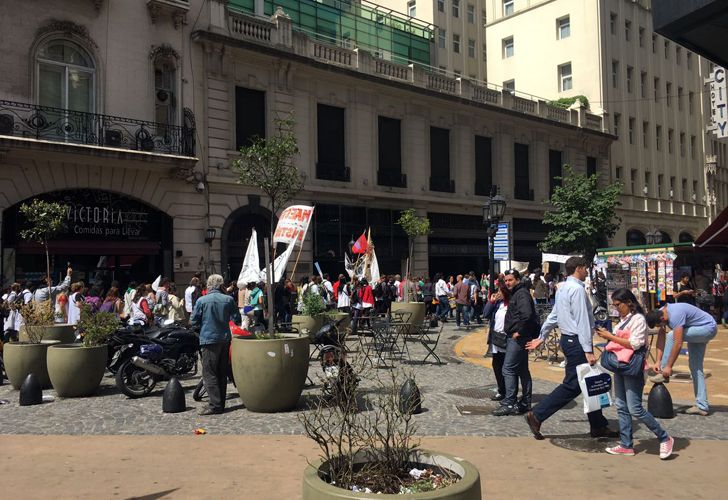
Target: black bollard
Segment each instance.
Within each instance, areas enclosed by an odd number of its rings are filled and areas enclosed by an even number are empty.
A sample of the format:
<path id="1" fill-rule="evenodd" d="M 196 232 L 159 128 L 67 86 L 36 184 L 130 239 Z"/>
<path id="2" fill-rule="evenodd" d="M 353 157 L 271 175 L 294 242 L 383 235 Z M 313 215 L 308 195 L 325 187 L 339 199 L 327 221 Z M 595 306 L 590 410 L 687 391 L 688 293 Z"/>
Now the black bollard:
<path id="1" fill-rule="evenodd" d="M 33 373 L 29 373 L 21 385 L 19 397 L 19 405 L 22 406 L 36 405 L 42 403 L 42 390 L 37 378 Z"/>
<path id="2" fill-rule="evenodd" d="M 675 417 L 672 399 L 667 387 L 661 383 L 656 383 L 653 386 L 648 395 L 648 411 L 656 418 L 670 419 Z"/>
<path id="3" fill-rule="evenodd" d="M 402 414 L 418 414 L 422 412 L 421 399 L 421 395 L 418 387 L 413 379 L 408 379 L 402 386 L 400 390 L 399 409 Z"/>
<path id="4" fill-rule="evenodd" d="M 186 409 L 185 393 L 179 381 L 176 377 L 172 377 L 165 388 L 163 395 L 163 413 L 176 413 L 185 411 Z"/>

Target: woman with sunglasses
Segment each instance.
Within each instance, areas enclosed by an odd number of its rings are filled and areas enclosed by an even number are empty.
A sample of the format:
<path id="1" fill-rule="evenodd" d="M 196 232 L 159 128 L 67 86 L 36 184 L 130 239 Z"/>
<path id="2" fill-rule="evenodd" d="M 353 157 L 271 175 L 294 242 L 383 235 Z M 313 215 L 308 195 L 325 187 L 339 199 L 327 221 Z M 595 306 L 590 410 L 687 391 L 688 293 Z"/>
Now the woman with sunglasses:
<path id="1" fill-rule="evenodd" d="M 638 375 L 633 376 L 617 372 L 613 373 L 615 397 L 620 429 L 620 444 L 605 450 L 608 454 L 631 456 L 635 454 L 633 447 L 632 417 L 639 418 L 658 438 L 660 443 L 659 452 L 660 459 L 667 459 L 672 453 L 674 441 L 655 418 L 642 406 L 642 395 L 645 382 L 644 377 L 644 372 L 640 371 Z M 620 322 L 615 335 L 600 327 L 596 329 L 597 335 L 609 342 L 613 342 L 626 349 L 637 351 L 647 346 L 648 327 L 643 310 L 633 293 L 625 288 L 619 288 L 611 295 L 612 305 L 620 315 Z"/>

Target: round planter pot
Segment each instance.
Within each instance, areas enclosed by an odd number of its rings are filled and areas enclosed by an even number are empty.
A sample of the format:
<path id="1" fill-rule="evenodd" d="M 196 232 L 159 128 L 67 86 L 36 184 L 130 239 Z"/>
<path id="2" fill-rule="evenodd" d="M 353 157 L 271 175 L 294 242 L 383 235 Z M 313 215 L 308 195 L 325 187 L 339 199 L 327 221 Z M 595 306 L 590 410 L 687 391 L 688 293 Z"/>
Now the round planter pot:
<path id="1" fill-rule="evenodd" d="M 57 324 L 43 327 L 36 327 L 36 329 L 44 331 L 43 332 L 42 340 L 55 340 L 63 344 L 73 343 L 75 340 L 74 326 L 66 324 Z M 19 333 L 19 341 L 29 341 L 25 328 L 22 328 Z"/>
<path id="2" fill-rule="evenodd" d="M 270 340 L 252 340 L 232 339 L 232 368 L 238 392 L 244 405 L 249 411 L 267 413 L 291 410 L 297 405 L 304 386 L 309 364 L 309 336 L 289 335 L 283 334 L 283 338 Z"/>
<path id="3" fill-rule="evenodd" d="M 48 373 L 53 388 L 59 397 L 82 397 L 92 395 L 98 388 L 106 368 L 107 356 L 107 344 L 91 347 L 85 347 L 81 344 L 62 344 L 52 346 L 48 349 L 47 356 Z"/>
<path id="4" fill-rule="evenodd" d="M 46 389 L 51 387 L 51 382 L 48 373 L 46 357 L 49 346 L 59 343 L 57 340 L 44 340 L 40 344 L 36 344 L 24 342 L 11 342 L 4 345 L 3 359 L 6 372 L 12 386 L 15 390 L 19 390 L 27 375 L 31 373 L 35 374 L 42 388 Z"/>
<path id="5" fill-rule="evenodd" d="M 402 312 L 411 313 L 407 323 L 409 325 L 408 332 L 414 332 L 417 328 L 421 327 L 424 321 L 426 309 L 425 303 L 421 302 L 393 302 L 391 305 L 391 309 L 392 313 L 400 311 Z"/>
<path id="6" fill-rule="evenodd" d="M 310 316 L 296 315 L 292 315 L 292 323 L 293 327 L 298 329 L 299 333 L 303 334 L 306 333 L 310 336 L 313 336 L 323 325 L 323 316 L 319 315 L 314 317 Z"/>
<path id="7" fill-rule="evenodd" d="M 449 454 L 425 450 L 417 450 L 411 454 L 411 462 L 421 468 L 428 466 L 436 466 L 447 469 L 461 477 L 458 482 L 452 485 L 438 490 L 404 495 L 394 494 L 381 494 L 352 492 L 332 485 L 320 477 L 328 471 L 328 463 L 320 460 L 310 465 L 305 469 L 303 481 L 303 500 L 380 499 L 400 499 L 404 498 L 428 500 L 432 499 L 461 500 L 478 500 L 482 499 L 479 472 L 471 463 Z M 367 457 L 363 453 L 355 459 L 355 463 L 364 463 Z"/>

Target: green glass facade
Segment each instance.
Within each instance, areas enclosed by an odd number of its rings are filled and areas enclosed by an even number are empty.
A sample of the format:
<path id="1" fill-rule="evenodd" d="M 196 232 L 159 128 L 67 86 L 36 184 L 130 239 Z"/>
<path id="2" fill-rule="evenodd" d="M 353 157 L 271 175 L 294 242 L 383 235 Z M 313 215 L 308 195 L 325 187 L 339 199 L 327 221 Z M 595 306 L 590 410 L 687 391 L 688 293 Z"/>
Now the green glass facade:
<path id="1" fill-rule="evenodd" d="M 270 16 L 279 5 L 291 19 L 296 29 L 323 41 L 342 43 L 348 41 L 353 45 L 369 51 L 380 57 L 402 63 L 419 63 L 425 65 L 430 65 L 430 44 L 433 34 L 433 27 L 421 21 L 365 1 L 351 3 L 337 0 L 324 0 L 320 2 L 312 0 L 264 0 L 264 14 Z M 230 0 L 229 4 L 231 8 L 248 13 L 254 13 L 254 0 Z"/>

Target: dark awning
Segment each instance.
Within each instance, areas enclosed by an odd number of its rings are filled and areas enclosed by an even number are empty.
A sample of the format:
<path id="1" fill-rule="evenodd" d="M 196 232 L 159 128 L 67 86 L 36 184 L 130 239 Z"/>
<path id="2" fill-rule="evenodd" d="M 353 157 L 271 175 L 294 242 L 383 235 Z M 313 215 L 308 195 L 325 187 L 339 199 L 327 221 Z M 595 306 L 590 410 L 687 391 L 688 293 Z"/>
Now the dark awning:
<path id="1" fill-rule="evenodd" d="M 726 207 L 716 218 L 710 226 L 698 237 L 694 243 L 696 247 L 717 247 L 728 246 L 728 207 Z"/>

